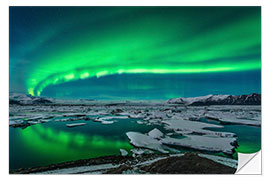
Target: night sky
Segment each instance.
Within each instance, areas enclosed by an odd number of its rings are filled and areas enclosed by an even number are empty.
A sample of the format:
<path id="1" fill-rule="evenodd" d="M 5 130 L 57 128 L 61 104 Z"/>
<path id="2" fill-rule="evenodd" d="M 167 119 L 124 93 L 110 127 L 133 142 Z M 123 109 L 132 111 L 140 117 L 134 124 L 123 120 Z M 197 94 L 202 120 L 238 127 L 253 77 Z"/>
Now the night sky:
<path id="1" fill-rule="evenodd" d="M 261 7 L 10 7 L 10 53 L 9 66 L 10 91 L 59 98 L 123 99 L 165 99 L 177 97 L 183 97 L 198 96 L 210 94 L 246 94 L 261 91 Z"/>

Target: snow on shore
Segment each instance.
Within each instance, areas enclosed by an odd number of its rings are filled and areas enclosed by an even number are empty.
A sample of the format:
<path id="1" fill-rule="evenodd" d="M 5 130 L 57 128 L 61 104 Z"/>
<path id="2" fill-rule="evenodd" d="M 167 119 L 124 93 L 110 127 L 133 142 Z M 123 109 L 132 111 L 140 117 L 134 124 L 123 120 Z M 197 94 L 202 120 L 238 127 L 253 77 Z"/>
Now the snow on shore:
<path id="1" fill-rule="evenodd" d="M 97 174 L 101 173 L 106 170 L 113 168 L 119 167 L 121 165 L 104 164 L 100 164 L 102 165 L 97 165 L 83 166 L 68 168 L 59 169 L 46 171 L 38 173 L 36 174 L 71 174 L 82 173 Z"/>

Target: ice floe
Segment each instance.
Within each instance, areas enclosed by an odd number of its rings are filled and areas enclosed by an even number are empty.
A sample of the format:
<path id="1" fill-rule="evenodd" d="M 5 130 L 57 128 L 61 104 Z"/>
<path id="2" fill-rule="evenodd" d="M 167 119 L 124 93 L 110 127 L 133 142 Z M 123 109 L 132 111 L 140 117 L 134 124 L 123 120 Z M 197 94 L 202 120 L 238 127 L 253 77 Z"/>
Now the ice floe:
<path id="1" fill-rule="evenodd" d="M 160 139 L 163 135 L 163 133 L 159 130 L 156 128 L 152 130 L 148 133 L 149 136 L 155 139 Z"/>
<path id="2" fill-rule="evenodd" d="M 213 136 L 208 136 L 204 135 L 200 136 L 196 135 L 186 135 L 186 137 L 181 139 L 172 138 L 170 137 L 166 137 L 162 139 L 161 140 L 162 143 L 168 145 L 173 145 L 191 148 L 200 150 L 216 152 L 223 152 L 227 154 L 233 154 L 235 149 L 237 145 L 236 138 L 229 138 L 225 137 L 221 138 Z"/>
<path id="3" fill-rule="evenodd" d="M 101 121 L 102 124 L 112 124 L 116 121 Z"/>
<path id="4" fill-rule="evenodd" d="M 166 124 L 165 128 L 173 130 L 177 133 L 185 135 L 186 134 L 192 134 L 192 133 L 213 135 L 223 137 L 232 137 L 237 136 L 233 133 L 227 132 L 217 132 L 203 129 L 206 128 L 223 128 L 223 126 L 219 125 L 212 124 L 194 121 L 183 120 L 177 119 L 179 120 L 170 120 L 164 121 L 162 122 Z"/>
<path id="5" fill-rule="evenodd" d="M 139 155 L 146 154 L 150 154 L 155 152 L 148 149 L 138 148 L 133 148 L 135 149 L 131 149 L 132 155 L 133 157 Z"/>
<path id="6" fill-rule="evenodd" d="M 205 135 L 185 135 L 184 138 L 179 139 L 166 136 L 164 138 L 164 134 L 159 130 L 155 128 L 155 129 L 151 130 L 147 135 L 141 133 L 135 132 L 128 132 L 127 135 L 130 140 L 130 143 L 136 147 L 139 147 L 146 148 L 159 151 L 163 153 L 169 151 L 173 151 L 173 149 L 163 145 L 169 145 L 180 146 L 199 150 L 215 152 L 222 152 L 228 154 L 232 154 L 234 153 L 234 149 L 237 147 L 237 143 L 236 138 L 230 137 L 225 137 Z"/>
<path id="7" fill-rule="evenodd" d="M 158 151 L 164 153 L 169 153 L 169 151 L 166 151 L 164 148 L 164 147 L 161 142 L 147 135 L 141 134 L 143 133 L 133 132 L 127 132 L 126 134 L 130 140 L 130 143 L 136 147 L 141 147 Z"/>
<path id="8" fill-rule="evenodd" d="M 121 156 L 127 156 L 128 154 L 128 152 L 124 149 L 120 149 L 120 152 Z"/>
<path id="9" fill-rule="evenodd" d="M 138 119 L 137 123 L 140 124 L 144 124 L 144 122 L 143 121 L 139 121 Z"/>
<path id="10" fill-rule="evenodd" d="M 22 120 L 11 120 L 10 122 L 9 120 L 9 125 L 12 126 L 12 125 L 16 125 L 24 123 L 24 121 Z"/>
<path id="11" fill-rule="evenodd" d="M 100 117 L 99 120 L 106 120 L 119 119 L 129 119 L 129 117 L 127 116 L 103 116 L 105 117 Z"/>
<path id="12" fill-rule="evenodd" d="M 74 123 L 72 124 L 66 124 L 67 127 L 73 127 L 82 126 L 86 124 L 87 123 Z"/>
<path id="13" fill-rule="evenodd" d="M 244 113 L 242 112 L 240 116 L 239 113 L 230 112 L 214 111 L 209 111 L 209 112 L 205 114 L 205 117 L 209 119 L 218 121 L 222 123 L 231 124 L 240 124 L 247 125 L 260 126 L 261 124 L 261 116 L 248 113 L 249 112 Z"/>

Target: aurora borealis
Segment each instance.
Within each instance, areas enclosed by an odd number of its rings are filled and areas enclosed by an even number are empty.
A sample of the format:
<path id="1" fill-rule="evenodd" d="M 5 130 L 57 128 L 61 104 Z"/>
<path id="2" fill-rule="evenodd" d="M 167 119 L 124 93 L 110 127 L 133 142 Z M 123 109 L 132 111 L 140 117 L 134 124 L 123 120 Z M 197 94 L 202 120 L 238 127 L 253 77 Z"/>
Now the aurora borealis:
<path id="1" fill-rule="evenodd" d="M 261 48 L 261 7 L 10 7 L 10 91 L 29 93 L 33 95 L 43 95 L 55 97 L 88 97 L 100 99 L 112 98 L 122 96 L 127 99 L 143 99 L 145 94 L 145 99 L 163 99 L 181 96 L 194 96 L 210 94 L 238 94 L 260 92 Z"/>

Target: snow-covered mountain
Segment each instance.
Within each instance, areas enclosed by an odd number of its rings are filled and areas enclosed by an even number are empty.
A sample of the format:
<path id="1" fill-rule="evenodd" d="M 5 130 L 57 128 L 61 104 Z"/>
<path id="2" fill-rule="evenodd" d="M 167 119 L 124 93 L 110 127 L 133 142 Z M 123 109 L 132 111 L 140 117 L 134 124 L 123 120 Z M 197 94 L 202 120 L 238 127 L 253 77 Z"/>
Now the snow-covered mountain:
<path id="1" fill-rule="evenodd" d="M 176 104 L 191 105 L 195 106 L 204 105 L 261 105 L 261 94 L 253 93 L 254 94 L 244 95 L 236 95 L 238 96 L 232 95 L 210 95 L 197 97 L 185 98 L 176 98 L 168 100 L 168 103 L 171 104 Z"/>
<path id="2" fill-rule="evenodd" d="M 15 93 L 10 93 L 9 96 L 9 104 L 16 104 L 20 105 L 25 104 L 45 104 L 52 103 L 52 99 L 47 98 L 43 97 L 32 96 L 27 94 Z"/>

